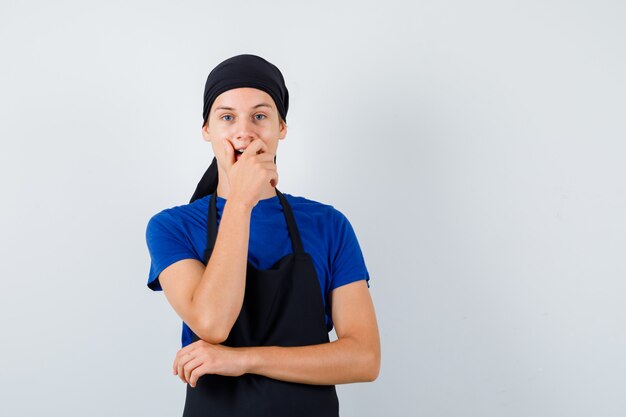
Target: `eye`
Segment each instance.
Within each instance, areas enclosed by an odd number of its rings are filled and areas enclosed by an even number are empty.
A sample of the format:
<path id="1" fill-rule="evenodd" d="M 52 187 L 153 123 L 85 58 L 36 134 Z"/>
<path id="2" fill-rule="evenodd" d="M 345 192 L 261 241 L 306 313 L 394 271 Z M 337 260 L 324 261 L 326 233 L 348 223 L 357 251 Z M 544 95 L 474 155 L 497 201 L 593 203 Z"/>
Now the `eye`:
<path id="1" fill-rule="evenodd" d="M 233 120 L 231 119 L 223 119 L 227 117 L 233 118 L 232 117 L 232 115 L 230 115 L 227 114 L 222 116 L 221 115 L 220 119 L 227 121 Z"/>
<path id="2" fill-rule="evenodd" d="M 256 120 L 262 120 L 266 118 L 266 117 L 268 117 L 263 114 L 256 114 L 255 116 Z M 258 117 L 261 116 L 261 118 Z"/>

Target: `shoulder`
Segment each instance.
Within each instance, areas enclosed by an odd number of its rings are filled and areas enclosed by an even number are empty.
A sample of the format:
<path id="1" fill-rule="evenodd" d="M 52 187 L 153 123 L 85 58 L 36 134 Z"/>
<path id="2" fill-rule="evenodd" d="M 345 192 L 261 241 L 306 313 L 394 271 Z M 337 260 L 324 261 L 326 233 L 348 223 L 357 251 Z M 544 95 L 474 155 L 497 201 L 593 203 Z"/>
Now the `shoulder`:
<path id="1" fill-rule="evenodd" d="M 294 216 L 298 216 L 298 209 L 315 218 L 314 230 L 316 236 L 325 241 L 327 261 L 331 280 L 329 284 L 329 291 L 346 284 L 358 280 L 365 279 L 369 288 L 369 275 L 364 258 L 355 230 L 345 214 L 333 205 L 298 196 L 290 196 L 288 201 L 294 208 Z"/>
<path id="2" fill-rule="evenodd" d="M 347 222 L 346 216 L 332 204 L 312 199 L 307 197 L 285 193 L 283 193 L 293 210 L 295 216 L 307 216 L 314 220 L 321 221 L 327 226 L 331 226 L 335 227 Z"/>
<path id="3" fill-rule="evenodd" d="M 330 250 L 336 250 L 339 243 L 354 234 L 353 227 L 345 214 L 333 205 L 326 202 L 318 201 L 310 198 L 283 193 L 286 197 L 294 213 L 296 220 L 310 229 L 314 230 L 317 236 L 327 241 L 330 246 Z"/>
<path id="4" fill-rule="evenodd" d="M 175 230 L 188 230 L 193 227 L 207 222 L 205 218 L 208 205 L 208 196 L 197 200 L 191 203 L 173 206 L 162 210 L 153 215 L 148 221 L 146 229 L 146 234 L 148 239 L 153 235 L 157 235 L 164 232 Z"/>
<path id="5" fill-rule="evenodd" d="M 151 260 L 150 270 L 148 280 L 148 287 L 155 291 L 162 289 L 158 277 L 164 269 L 175 262 L 184 259 L 192 259 L 203 260 L 197 248 L 198 237 L 206 226 L 206 219 L 202 228 L 202 201 L 197 200 L 192 203 L 166 208 L 153 215 L 149 220 L 146 229 L 145 236 Z"/>

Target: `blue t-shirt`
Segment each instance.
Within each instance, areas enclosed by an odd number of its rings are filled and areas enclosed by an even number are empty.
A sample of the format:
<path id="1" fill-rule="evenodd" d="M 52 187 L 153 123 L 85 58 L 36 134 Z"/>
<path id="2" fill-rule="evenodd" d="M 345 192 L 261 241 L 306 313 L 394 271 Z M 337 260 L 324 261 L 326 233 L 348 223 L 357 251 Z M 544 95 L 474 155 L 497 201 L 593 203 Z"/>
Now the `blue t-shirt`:
<path id="1" fill-rule="evenodd" d="M 338 287 L 364 278 L 369 288 L 369 276 L 358 240 L 348 219 L 339 211 L 332 206 L 301 197 L 283 193 L 292 209 L 305 251 L 311 255 L 320 284 L 325 311 L 327 331 L 333 330 L 331 311 L 327 302 L 330 292 Z M 207 225 L 208 207 L 211 194 L 191 203 L 166 209 L 154 215 L 147 224 L 146 239 L 151 259 L 147 286 L 154 291 L 162 291 L 158 276 L 168 266 L 183 259 L 195 259 L 201 261 L 207 242 Z M 284 213 L 278 195 L 270 198 L 260 200 L 252 210 L 248 249 L 248 261 L 258 269 L 269 269 L 280 259 L 293 251 Z M 192 330 L 183 322 L 181 339 L 183 347 L 192 342 Z M 218 225 L 226 202 L 224 198 L 217 196 L 216 206 Z"/>

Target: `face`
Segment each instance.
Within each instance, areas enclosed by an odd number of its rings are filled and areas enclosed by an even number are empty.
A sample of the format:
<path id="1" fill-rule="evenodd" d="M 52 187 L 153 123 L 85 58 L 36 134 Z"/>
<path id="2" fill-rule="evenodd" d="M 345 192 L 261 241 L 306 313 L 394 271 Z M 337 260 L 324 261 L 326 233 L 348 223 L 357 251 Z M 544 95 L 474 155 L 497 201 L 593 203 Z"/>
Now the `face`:
<path id="1" fill-rule="evenodd" d="M 207 123 L 202 129 L 204 139 L 211 142 L 214 153 L 219 163 L 225 159 L 224 141 L 230 142 L 235 150 L 245 148 L 255 139 L 260 139 L 266 144 L 269 153 L 275 156 L 279 141 L 285 138 L 287 127 L 280 117 L 277 107 L 269 94 L 259 89 L 245 87 L 228 90 L 220 94 L 214 101 L 210 110 Z"/>

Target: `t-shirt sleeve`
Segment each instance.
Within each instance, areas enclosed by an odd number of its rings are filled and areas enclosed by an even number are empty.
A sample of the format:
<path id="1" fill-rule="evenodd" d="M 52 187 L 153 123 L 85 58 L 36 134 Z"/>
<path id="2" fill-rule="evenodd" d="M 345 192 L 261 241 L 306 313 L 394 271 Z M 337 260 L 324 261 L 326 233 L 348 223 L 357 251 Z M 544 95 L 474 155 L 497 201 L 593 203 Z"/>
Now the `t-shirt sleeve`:
<path id="1" fill-rule="evenodd" d="M 352 226 L 346 217 L 339 211 L 335 209 L 334 224 L 334 237 L 331 246 L 330 262 L 331 278 L 330 292 L 338 287 L 358 280 L 365 279 L 368 287 L 370 278 L 358 240 Z"/>
<path id="2" fill-rule="evenodd" d="M 179 220 L 166 211 L 163 211 L 153 216 L 149 221 L 146 228 L 146 240 L 151 260 L 147 286 L 154 291 L 163 291 L 158 278 L 160 273 L 168 266 L 182 259 L 198 259 L 189 240 L 184 232 Z"/>

